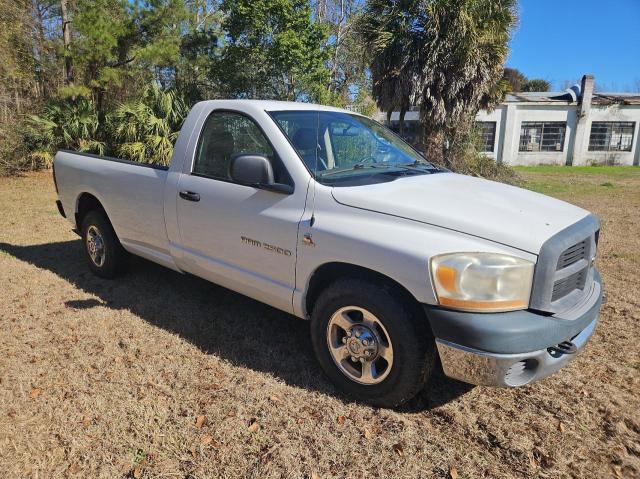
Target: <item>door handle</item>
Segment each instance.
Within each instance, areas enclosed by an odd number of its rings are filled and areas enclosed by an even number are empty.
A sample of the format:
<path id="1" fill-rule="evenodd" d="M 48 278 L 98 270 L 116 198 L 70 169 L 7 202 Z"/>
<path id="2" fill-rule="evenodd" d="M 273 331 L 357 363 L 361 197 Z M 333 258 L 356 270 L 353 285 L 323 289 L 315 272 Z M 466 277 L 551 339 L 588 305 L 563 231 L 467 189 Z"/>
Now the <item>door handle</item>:
<path id="1" fill-rule="evenodd" d="M 179 196 L 183 199 L 189 201 L 197 202 L 200 201 L 200 196 L 198 193 L 190 191 L 181 191 L 180 193 L 179 191 Z"/>

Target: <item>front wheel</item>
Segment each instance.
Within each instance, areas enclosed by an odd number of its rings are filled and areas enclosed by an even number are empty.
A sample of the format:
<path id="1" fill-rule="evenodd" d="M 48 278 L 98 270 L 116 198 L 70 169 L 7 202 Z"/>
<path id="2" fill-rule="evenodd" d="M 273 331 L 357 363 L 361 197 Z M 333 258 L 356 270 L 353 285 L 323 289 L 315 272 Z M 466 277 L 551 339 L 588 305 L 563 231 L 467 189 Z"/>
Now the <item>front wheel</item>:
<path id="1" fill-rule="evenodd" d="M 436 356 L 434 342 L 426 318 L 416 313 L 394 288 L 364 280 L 351 279 L 338 281 L 327 288 L 320 296 L 313 310 L 311 331 L 314 350 L 324 371 L 338 387 L 358 400 L 382 407 L 394 407 L 410 399 L 423 387 L 433 370 Z"/>

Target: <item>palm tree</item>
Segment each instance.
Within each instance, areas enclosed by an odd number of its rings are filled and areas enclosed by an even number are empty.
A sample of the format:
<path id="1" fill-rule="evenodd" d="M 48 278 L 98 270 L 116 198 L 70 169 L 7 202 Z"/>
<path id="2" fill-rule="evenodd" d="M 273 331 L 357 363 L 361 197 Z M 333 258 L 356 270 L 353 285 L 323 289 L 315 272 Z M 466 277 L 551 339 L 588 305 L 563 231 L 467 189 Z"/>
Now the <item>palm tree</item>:
<path id="1" fill-rule="evenodd" d="M 393 1 L 381 0 L 369 0 L 365 6 L 356 26 L 370 56 L 370 68 L 372 80 L 372 93 L 380 110 L 386 113 L 389 122 L 392 112 L 399 111 L 400 132 L 402 133 L 405 113 L 416 99 L 418 66 L 416 64 L 417 57 L 413 43 L 416 37 L 414 30 L 415 24 L 414 19 L 420 1 L 412 0 Z"/>
<path id="2" fill-rule="evenodd" d="M 50 167 L 56 150 L 61 149 L 69 149 L 104 154 L 105 144 L 99 139 L 99 122 L 93 101 L 84 97 L 79 97 L 75 99 L 60 99 L 47 104 L 40 115 L 33 115 L 28 118 L 25 136 L 25 143 L 29 151 L 29 158 L 32 163 L 32 168 L 43 167 Z"/>
<path id="3" fill-rule="evenodd" d="M 419 104 L 424 134 L 423 140 L 426 153 L 432 161 L 452 166 L 449 155 L 444 153 L 445 145 L 455 148 L 457 141 L 469 128 L 482 101 L 492 97 L 500 80 L 508 49 L 509 34 L 516 20 L 515 7 L 518 0 L 369 0 L 364 10 L 360 30 L 371 56 L 371 70 L 374 83 L 374 96 L 383 112 L 395 109 L 402 111 L 412 101 Z"/>
<path id="4" fill-rule="evenodd" d="M 108 120 L 112 133 L 117 154 L 131 160 L 146 163 L 156 163 L 164 165 L 168 165 L 171 159 L 173 148 L 183 121 L 188 111 L 186 104 L 182 98 L 173 90 L 162 90 L 156 85 L 151 85 L 146 88 L 140 98 L 120 105 Z"/>
<path id="5" fill-rule="evenodd" d="M 516 21 L 515 11 L 517 0 L 435 0 L 427 2 L 426 14 L 421 17 L 428 20 L 420 34 L 424 39 L 420 54 L 421 76 L 420 95 L 421 117 L 423 125 L 425 150 L 432 159 L 452 167 L 451 158 L 443 150 L 445 139 L 451 143 L 450 148 L 455 149 L 457 142 L 471 126 L 474 117 L 484 98 L 494 90 L 496 85 L 501 80 L 504 62 L 508 53 L 508 44 L 510 32 Z"/>

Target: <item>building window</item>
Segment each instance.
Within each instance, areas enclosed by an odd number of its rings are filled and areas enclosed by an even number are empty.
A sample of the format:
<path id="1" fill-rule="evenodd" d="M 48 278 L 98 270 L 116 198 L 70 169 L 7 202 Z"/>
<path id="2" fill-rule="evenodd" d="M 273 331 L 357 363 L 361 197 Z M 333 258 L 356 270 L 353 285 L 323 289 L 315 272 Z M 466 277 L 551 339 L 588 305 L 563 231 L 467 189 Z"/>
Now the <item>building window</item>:
<path id="1" fill-rule="evenodd" d="M 522 122 L 521 126 L 519 151 L 524 152 L 535 152 L 539 151 L 548 152 L 559 152 L 563 151 L 566 128 L 566 122 Z"/>
<path id="2" fill-rule="evenodd" d="M 493 152 L 495 143 L 496 122 L 488 122 L 476 122 L 477 129 L 481 140 L 481 151 L 488 152 Z"/>
<path id="3" fill-rule="evenodd" d="M 634 133 L 635 122 L 592 122 L 588 151 L 631 151 Z"/>
<path id="4" fill-rule="evenodd" d="M 400 136 L 408 143 L 420 151 L 423 151 L 422 142 L 422 128 L 420 123 L 416 121 L 404 121 L 402 136 L 400 133 L 399 121 L 393 121 L 386 124 L 387 127 Z"/>

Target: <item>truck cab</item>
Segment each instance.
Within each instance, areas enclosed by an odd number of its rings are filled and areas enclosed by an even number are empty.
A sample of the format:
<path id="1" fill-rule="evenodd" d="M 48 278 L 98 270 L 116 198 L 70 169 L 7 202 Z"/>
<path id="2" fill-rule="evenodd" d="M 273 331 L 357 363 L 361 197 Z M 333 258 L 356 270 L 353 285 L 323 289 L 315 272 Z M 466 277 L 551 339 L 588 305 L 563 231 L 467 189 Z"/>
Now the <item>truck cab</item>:
<path id="1" fill-rule="evenodd" d="M 311 322 L 313 348 L 324 371 L 339 387 L 357 399 L 384 406 L 400 405 L 424 387 L 439 361 L 446 375 L 475 384 L 514 387 L 544 378 L 566 364 L 583 348 L 596 326 L 602 295 L 600 278 L 594 264 L 600 224 L 594 215 L 570 204 L 515 187 L 449 172 L 432 164 L 392 132 L 369 118 L 336 108 L 310 104 L 248 100 L 219 100 L 196 103 L 181 129 L 170 165 L 152 165 L 66 151 L 57 153 L 54 164 L 60 211 L 82 236 L 88 267 L 100 276 L 114 278 L 125 271 L 129 254 L 141 256 L 179 272 L 197 275 Z"/>

